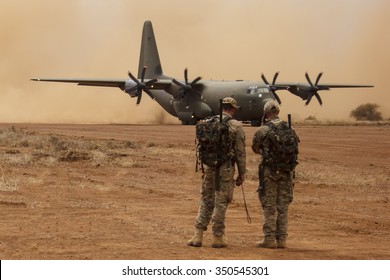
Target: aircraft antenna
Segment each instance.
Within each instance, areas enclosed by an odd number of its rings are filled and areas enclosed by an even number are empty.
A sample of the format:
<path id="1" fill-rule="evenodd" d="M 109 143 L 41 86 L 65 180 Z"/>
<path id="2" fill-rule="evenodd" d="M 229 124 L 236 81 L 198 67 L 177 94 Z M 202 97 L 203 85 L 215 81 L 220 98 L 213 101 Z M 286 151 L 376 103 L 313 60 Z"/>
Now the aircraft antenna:
<path id="1" fill-rule="evenodd" d="M 222 111 L 222 107 L 223 99 L 221 99 L 219 100 L 220 106 L 219 105 L 220 109 L 219 107 L 220 111 L 219 114 L 220 112 L 220 122 L 222 123 L 223 114 Z"/>

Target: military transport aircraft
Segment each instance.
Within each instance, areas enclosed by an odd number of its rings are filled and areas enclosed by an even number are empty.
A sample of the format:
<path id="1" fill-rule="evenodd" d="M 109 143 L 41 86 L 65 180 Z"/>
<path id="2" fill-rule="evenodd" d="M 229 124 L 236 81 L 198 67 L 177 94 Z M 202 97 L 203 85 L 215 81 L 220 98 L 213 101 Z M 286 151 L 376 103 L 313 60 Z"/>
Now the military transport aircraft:
<path id="1" fill-rule="evenodd" d="M 241 121 L 250 121 L 252 126 L 260 125 L 263 111 L 264 104 L 271 99 L 275 99 L 281 104 L 281 100 L 275 91 L 286 90 L 300 97 L 309 104 L 314 95 L 322 106 L 321 96 L 317 93 L 322 90 L 329 90 L 333 88 L 352 88 L 373 87 L 369 85 L 353 85 L 319 84 L 322 74 L 318 75 L 314 83 L 306 72 L 305 76 L 308 83 L 276 83 L 279 72 L 274 74 L 271 84 L 264 75 L 260 74 L 263 82 L 238 80 L 234 81 L 223 81 L 203 80 L 200 76 L 191 81 L 189 80 L 187 67 L 184 71 L 184 80 L 178 80 L 162 74 L 163 72 L 151 21 L 145 21 L 143 29 L 139 65 L 137 78 L 129 71 L 129 79 L 69 79 L 35 78 L 31 80 L 36 81 L 75 83 L 84 86 L 116 87 L 133 97 L 137 97 L 137 106 L 141 101 L 143 92 L 156 101 L 170 114 L 178 118 L 184 124 L 194 124 L 199 120 L 218 113 L 219 109 L 219 100 L 225 97 L 230 96 L 236 99 L 240 107 L 234 117 Z"/>

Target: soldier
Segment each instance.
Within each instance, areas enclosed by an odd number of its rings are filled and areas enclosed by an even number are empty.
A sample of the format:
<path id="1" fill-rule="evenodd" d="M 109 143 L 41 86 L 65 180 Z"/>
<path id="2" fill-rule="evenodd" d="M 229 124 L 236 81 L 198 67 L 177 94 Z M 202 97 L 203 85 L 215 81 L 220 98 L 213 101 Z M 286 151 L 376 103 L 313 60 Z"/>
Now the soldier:
<path id="1" fill-rule="evenodd" d="M 245 176 L 246 164 L 245 136 L 241 122 L 232 118 L 238 108 L 236 100 L 230 97 L 226 97 L 222 101 L 221 105 L 222 109 L 223 119 L 228 118 L 227 122 L 229 127 L 230 150 L 231 157 L 220 165 L 219 170 L 216 167 L 204 166 L 204 172 L 202 176 L 201 197 L 199 209 L 195 224 L 195 234 L 187 243 L 187 245 L 197 247 L 202 246 L 203 234 L 212 218 L 212 228 L 213 238 L 212 247 L 217 248 L 228 247 L 223 238 L 225 230 L 225 214 L 229 203 L 231 202 L 235 183 L 238 186 L 242 185 Z M 235 163 L 237 164 L 238 176 L 234 181 Z M 219 181 L 218 188 L 216 188 L 217 180 Z M 216 181 L 216 175 L 218 176 Z"/>
<path id="2" fill-rule="evenodd" d="M 256 132 L 253 138 L 252 149 L 255 153 L 262 155 L 262 161 L 259 167 L 259 184 L 258 193 L 260 202 L 263 209 L 264 217 L 263 229 L 264 239 L 256 244 L 257 247 L 270 248 L 285 248 L 286 246 L 288 219 L 288 208 L 293 199 L 293 175 L 295 166 L 297 162 L 298 144 L 299 140 L 294 130 L 285 122 L 279 119 L 279 106 L 276 101 L 272 100 L 266 103 L 263 111 L 264 117 L 262 126 Z M 290 136 L 284 137 L 280 134 L 272 139 L 272 134 L 279 133 L 278 128 Z M 282 138 L 286 138 L 291 139 L 280 145 L 280 144 Z M 283 153 L 286 158 L 281 159 Z M 276 152 L 281 148 L 281 153 Z"/>

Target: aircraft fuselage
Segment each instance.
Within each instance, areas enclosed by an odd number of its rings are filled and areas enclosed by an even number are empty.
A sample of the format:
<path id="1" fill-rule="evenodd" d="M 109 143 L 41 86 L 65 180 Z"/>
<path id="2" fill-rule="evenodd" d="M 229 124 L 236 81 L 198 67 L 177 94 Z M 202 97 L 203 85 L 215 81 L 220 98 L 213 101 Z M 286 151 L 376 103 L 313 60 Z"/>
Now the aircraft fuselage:
<path id="1" fill-rule="evenodd" d="M 236 99 L 240 107 L 235 116 L 236 119 L 244 121 L 250 120 L 254 121 L 260 121 L 262 117 L 264 104 L 269 100 L 274 98 L 267 85 L 258 82 L 238 81 L 203 81 L 196 85 L 201 89 L 202 94 L 200 96 L 193 94 L 187 94 L 178 99 L 162 90 L 158 90 L 158 94 L 154 94 L 158 103 L 169 113 L 174 116 L 179 118 L 184 123 L 193 123 L 200 119 L 210 116 L 218 114 L 219 110 L 219 100 L 225 97 L 229 96 Z"/>

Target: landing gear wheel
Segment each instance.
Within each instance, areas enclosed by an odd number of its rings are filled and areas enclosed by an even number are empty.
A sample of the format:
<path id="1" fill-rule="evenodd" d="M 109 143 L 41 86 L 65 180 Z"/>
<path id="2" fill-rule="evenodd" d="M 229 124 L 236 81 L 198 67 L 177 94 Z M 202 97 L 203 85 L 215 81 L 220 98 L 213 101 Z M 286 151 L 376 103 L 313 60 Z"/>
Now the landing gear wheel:
<path id="1" fill-rule="evenodd" d="M 261 121 L 259 120 L 252 120 L 251 123 L 252 128 L 253 127 L 257 127 L 261 125 Z"/>
<path id="2" fill-rule="evenodd" d="M 196 118 L 194 118 L 188 121 L 184 120 L 181 121 L 182 125 L 196 125 L 199 120 Z"/>

